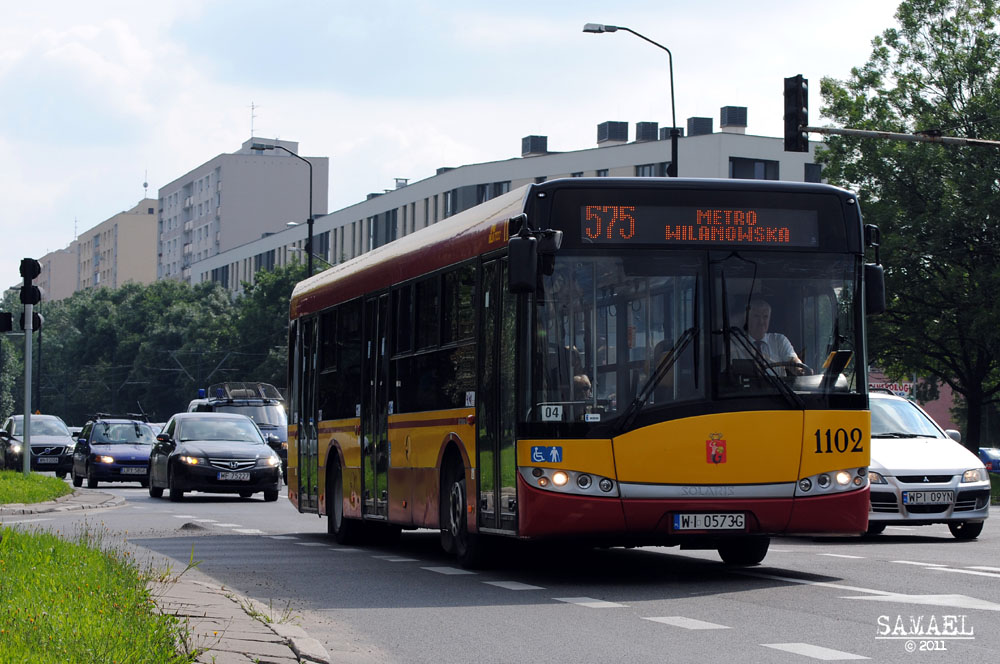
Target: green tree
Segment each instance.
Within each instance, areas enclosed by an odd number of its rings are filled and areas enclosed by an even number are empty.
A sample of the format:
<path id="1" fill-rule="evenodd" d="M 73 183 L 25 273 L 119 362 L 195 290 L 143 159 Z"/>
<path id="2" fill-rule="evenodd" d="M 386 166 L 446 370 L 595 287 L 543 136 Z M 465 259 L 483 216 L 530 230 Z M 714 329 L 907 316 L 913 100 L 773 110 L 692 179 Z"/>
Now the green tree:
<path id="1" fill-rule="evenodd" d="M 870 346 L 877 361 L 897 376 L 915 372 L 948 384 L 963 398 L 967 420 L 965 442 L 971 449 L 979 445 L 984 410 L 996 402 L 1000 386 L 1000 310 L 992 300 L 1000 290 L 1000 150 L 984 147 L 964 147 L 833 136 L 822 159 L 828 180 L 858 191 L 867 223 L 879 224 L 882 232 L 882 259 L 886 266 L 888 312 L 873 320 Z M 1000 140 L 1000 37 L 997 32 L 998 10 L 994 0 L 906 0 L 897 9 L 898 27 L 888 29 L 873 40 L 873 51 L 867 63 L 843 82 L 827 78 L 822 81 L 823 113 L 839 126 L 905 133 L 940 131 L 943 135 Z"/>

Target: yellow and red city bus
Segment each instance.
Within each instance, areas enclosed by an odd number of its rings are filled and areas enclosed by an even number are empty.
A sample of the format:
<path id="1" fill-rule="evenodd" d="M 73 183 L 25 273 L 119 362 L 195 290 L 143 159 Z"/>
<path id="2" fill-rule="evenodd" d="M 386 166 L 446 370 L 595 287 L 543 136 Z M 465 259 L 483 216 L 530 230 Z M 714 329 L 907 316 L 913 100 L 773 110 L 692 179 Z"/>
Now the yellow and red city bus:
<path id="1" fill-rule="evenodd" d="M 522 187 L 306 279 L 295 287 L 290 304 L 290 360 L 289 493 L 298 510 L 328 516 L 328 531 L 342 544 L 416 528 L 440 529 L 443 548 L 473 566 L 494 537 L 572 539 L 609 545 L 678 545 L 684 548 L 715 548 L 728 563 L 752 564 L 764 559 L 771 534 L 864 532 L 868 522 L 869 423 L 864 316 L 885 307 L 881 266 L 864 262 L 866 246 L 876 246 L 877 228 L 863 226 L 856 196 L 828 185 L 759 181 L 640 178 L 572 178 Z M 759 331 L 761 305 L 769 312 L 767 336 Z"/>

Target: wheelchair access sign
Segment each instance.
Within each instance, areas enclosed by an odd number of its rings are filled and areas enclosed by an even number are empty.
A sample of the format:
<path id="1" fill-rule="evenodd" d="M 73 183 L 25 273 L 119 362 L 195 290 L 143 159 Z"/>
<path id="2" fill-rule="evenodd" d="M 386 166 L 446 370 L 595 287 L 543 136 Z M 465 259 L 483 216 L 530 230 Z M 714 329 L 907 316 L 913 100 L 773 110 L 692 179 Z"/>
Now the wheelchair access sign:
<path id="1" fill-rule="evenodd" d="M 562 446 L 531 446 L 531 461 L 534 463 L 561 463 L 563 460 L 563 450 Z"/>

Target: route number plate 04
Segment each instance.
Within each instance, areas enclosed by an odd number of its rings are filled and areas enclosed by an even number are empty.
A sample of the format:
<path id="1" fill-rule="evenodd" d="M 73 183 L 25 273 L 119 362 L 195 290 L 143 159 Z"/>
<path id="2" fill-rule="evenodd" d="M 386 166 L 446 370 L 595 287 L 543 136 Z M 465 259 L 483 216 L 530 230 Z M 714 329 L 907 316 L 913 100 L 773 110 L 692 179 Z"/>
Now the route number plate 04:
<path id="1" fill-rule="evenodd" d="M 744 513 L 674 513 L 673 518 L 674 531 L 697 530 L 731 530 L 742 531 L 746 529 Z"/>
<path id="2" fill-rule="evenodd" d="M 245 481 L 250 481 L 250 472 L 227 472 L 218 472 L 218 480 Z"/>
<path id="3" fill-rule="evenodd" d="M 954 491 L 948 490 L 943 490 L 939 491 L 903 491 L 903 503 L 907 505 L 942 504 L 950 504 L 954 502 Z"/>

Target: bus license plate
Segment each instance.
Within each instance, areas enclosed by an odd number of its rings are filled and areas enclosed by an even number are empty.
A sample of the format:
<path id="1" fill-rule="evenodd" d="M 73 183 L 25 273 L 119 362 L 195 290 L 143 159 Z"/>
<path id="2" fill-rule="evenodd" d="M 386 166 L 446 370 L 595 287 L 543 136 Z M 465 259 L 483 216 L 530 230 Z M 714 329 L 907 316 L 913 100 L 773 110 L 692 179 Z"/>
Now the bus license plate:
<path id="1" fill-rule="evenodd" d="M 58 457 L 37 457 L 37 464 L 55 464 L 59 461 Z"/>
<path id="2" fill-rule="evenodd" d="M 218 472 L 218 480 L 245 481 L 250 481 L 250 472 L 230 472 Z"/>
<path id="3" fill-rule="evenodd" d="M 147 474 L 147 467 L 126 467 L 121 469 L 121 474 L 138 475 L 143 475 Z"/>
<path id="4" fill-rule="evenodd" d="M 943 504 L 950 504 L 954 502 L 954 491 L 950 490 L 943 490 L 939 491 L 906 491 L 902 492 L 903 504 L 910 505 Z"/>
<path id="5" fill-rule="evenodd" d="M 745 513 L 676 513 L 674 517 L 674 531 L 693 530 L 745 530 Z"/>

